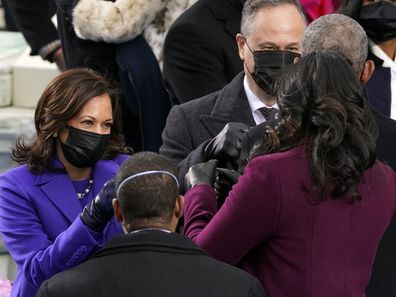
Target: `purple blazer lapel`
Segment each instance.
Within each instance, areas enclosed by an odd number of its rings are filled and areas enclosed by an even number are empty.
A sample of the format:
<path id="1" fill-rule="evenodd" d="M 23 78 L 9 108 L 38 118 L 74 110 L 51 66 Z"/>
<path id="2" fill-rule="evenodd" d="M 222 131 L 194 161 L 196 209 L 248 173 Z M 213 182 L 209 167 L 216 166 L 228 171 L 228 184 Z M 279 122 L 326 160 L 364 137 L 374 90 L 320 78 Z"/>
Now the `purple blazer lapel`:
<path id="1" fill-rule="evenodd" d="M 40 175 L 39 175 L 36 181 L 36 185 L 41 188 L 42 191 L 46 196 L 69 221 L 73 222 L 79 213 L 81 213 L 81 206 L 79 202 L 76 198 L 76 193 L 70 179 L 66 173 L 56 173 L 47 171 Z"/>
<path id="2" fill-rule="evenodd" d="M 71 224 L 82 211 L 80 202 L 76 198 L 76 193 L 71 181 L 66 173 L 59 173 L 46 171 L 37 177 L 36 184 L 42 191 L 45 195 L 67 219 Z M 97 194 L 100 190 L 105 182 L 114 177 L 119 167 L 117 163 L 113 161 L 101 160 L 95 165 L 93 172 L 93 193 Z M 55 164 L 58 168 L 59 162 L 55 160 Z"/>
<path id="3" fill-rule="evenodd" d="M 105 183 L 109 180 L 114 177 L 117 172 L 119 168 L 119 163 L 118 165 L 115 161 L 109 160 L 100 160 L 95 166 L 93 172 L 93 181 L 94 179 L 93 187 L 94 193 L 98 193 L 101 189 L 104 184 Z"/>

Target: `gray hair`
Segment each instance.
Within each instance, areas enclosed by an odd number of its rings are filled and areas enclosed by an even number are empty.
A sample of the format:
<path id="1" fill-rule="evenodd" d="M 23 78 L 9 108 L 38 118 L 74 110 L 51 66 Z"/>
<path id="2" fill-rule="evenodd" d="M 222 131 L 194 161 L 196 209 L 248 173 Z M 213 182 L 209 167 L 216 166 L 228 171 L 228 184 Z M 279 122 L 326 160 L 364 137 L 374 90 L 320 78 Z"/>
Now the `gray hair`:
<path id="1" fill-rule="evenodd" d="M 251 27 L 254 18 L 259 11 L 263 8 L 271 8 L 286 5 L 294 5 L 301 15 L 306 24 L 306 16 L 304 10 L 301 5 L 299 1 L 295 0 L 247 0 L 244 5 L 242 13 L 241 28 L 241 33 L 245 36 L 249 35 L 251 31 Z"/>
<path id="2" fill-rule="evenodd" d="M 309 25 L 304 32 L 301 44 L 302 57 L 312 52 L 322 50 L 331 50 L 337 52 L 350 60 L 355 71 L 358 75 L 363 71 L 368 52 L 368 39 L 364 30 L 356 21 L 351 18 L 341 14 L 331 14 L 320 17 Z"/>

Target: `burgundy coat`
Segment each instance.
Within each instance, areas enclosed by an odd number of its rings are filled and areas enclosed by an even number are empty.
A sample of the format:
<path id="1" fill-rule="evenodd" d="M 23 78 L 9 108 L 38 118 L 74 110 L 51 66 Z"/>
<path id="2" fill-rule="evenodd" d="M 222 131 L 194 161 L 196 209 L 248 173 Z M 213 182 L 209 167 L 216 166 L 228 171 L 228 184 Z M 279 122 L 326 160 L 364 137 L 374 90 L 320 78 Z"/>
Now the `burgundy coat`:
<path id="1" fill-rule="evenodd" d="M 239 181 L 233 188 L 221 209 L 217 213 L 215 193 L 211 187 L 206 185 L 197 185 L 185 195 L 185 233 L 203 249 L 214 257 L 230 264 L 236 265 L 251 273 L 259 279 L 269 297 L 333 296 L 354 297 L 362 297 L 369 278 L 378 242 L 393 216 L 396 203 L 396 176 L 392 169 L 378 161 L 375 165 L 364 173 L 363 180 L 356 190 L 361 194 L 362 200 L 354 203 L 349 203 L 342 199 L 317 202 L 317 196 L 305 189 L 313 187 L 309 166 L 303 147 L 298 147 L 288 151 L 258 157 L 250 161 Z"/>

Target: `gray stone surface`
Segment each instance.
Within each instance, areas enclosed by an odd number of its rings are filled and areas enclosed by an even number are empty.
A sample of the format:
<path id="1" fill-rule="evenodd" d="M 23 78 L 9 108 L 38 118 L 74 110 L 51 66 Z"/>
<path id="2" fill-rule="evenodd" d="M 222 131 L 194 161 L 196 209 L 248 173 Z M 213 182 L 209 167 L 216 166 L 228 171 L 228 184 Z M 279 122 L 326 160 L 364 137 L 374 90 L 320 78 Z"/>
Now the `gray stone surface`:
<path id="1" fill-rule="evenodd" d="M 34 121 L 34 109 L 28 108 L 2 107 L 0 110 L 0 173 L 3 172 L 9 168 L 14 165 L 10 158 L 10 149 L 13 144 L 18 137 L 23 135 L 28 141 L 32 140 L 35 134 Z"/>

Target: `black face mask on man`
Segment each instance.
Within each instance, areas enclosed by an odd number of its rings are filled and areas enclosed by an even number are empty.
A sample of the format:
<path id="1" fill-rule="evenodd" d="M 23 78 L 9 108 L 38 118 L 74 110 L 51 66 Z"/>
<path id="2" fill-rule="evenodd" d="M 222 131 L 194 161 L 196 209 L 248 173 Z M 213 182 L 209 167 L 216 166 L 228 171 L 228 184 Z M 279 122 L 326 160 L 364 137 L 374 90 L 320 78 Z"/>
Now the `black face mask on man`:
<path id="1" fill-rule="evenodd" d="M 72 127 L 68 126 L 69 134 L 67 139 L 65 143 L 60 142 L 63 153 L 67 161 L 74 166 L 79 168 L 92 167 L 97 161 L 101 159 L 108 146 L 108 141 L 110 137 L 110 134 L 99 134 L 82 130 Z"/>
<path id="2" fill-rule="evenodd" d="M 275 96 L 274 87 L 274 83 L 279 74 L 281 69 L 285 66 L 294 63 L 295 58 L 300 57 L 300 54 L 288 51 L 276 50 L 268 50 L 252 51 L 248 45 L 245 38 L 246 44 L 250 51 L 253 55 L 254 59 L 254 70 L 251 75 L 256 84 L 265 92 L 270 95 Z"/>
<path id="3" fill-rule="evenodd" d="M 396 37 L 396 5 L 393 4 L 387 1 L 380 1 L 369 5 L 361 7 L 360 15 L 358 20 L 361 25 L 364 29 L 369 37 L 375 41 L 380 42 L 386 41 L 392 39 Z"/>

